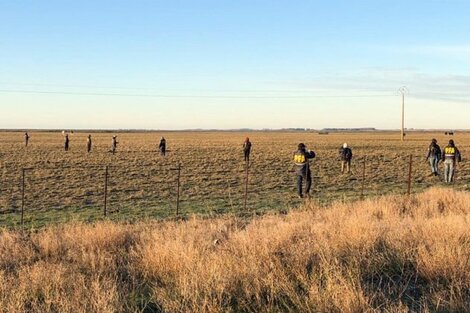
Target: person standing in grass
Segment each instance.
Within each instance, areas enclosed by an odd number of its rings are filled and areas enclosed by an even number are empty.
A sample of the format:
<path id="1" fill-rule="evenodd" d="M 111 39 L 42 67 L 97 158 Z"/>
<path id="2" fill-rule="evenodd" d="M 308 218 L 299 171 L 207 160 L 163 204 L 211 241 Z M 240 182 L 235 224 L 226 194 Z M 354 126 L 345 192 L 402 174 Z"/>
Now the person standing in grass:
<path id="1" fill-rule="evenodd" d="M 442 159 L 444 163 L 445 169 L 445 181 L 448 185 L 454 181 L 454 177 L 455 171 L 457 164 L 461 162 L 461 156 L 460 152 L 456 146 L 455 145 L 454 140 L 449 140 L 449 144 L 445 147 Z"/>
<path id="2" fill-rule="evenodd" d="M 64 141 L 64 149 L 65 151 L 69 151 L 70 143 L 69 135 L 67 134 L 65 134 Z"/>
<path id="3" fill-rule="evenodd" d="M 111 149 L 112 154 L 115 154 L 117 149 L 118 141 L 117 142 L 117 137 L 115 134 L 112 139 L 112 151 Z"/>
<path id="4" fill-rule="evenodd" d="M 441 149 L 440 147 L 437 143 L 437 139 L 432 139 L 432 141 L 428 149 L 428 152 L 426 160 L 430 162 L 431 170 L 432 174 L 431 175 L 437 176 L 439 175 L 438 166 L 440 159 L 441 161 L 442 155 Z"/>
<path id="5" fill-rule="evenodd" d="M 310 160 L 315 158 L 315 153 L 307 149 L 305 143 L 300 143 L 298 146 L 298 150 L 293 153 L 293 157 L 296 169 L 297 183 L 297 190 L 299 198 L 304 198 L 303 187 L 303 181 L 305 180 L 306 185 L 305 188 L 305 196 L 307 197 L 311 196 L 309 194 L 312 184 L 312 179 L 310 167 Z"/>
<path id="6" fill-rule="evenodd" d="M 92 139 L 91 135 L 88 135 L 87 142 L 87 152 L 90 153 L 92 149 Z"/>
<path id="7" fill-rule="evenodd" d="M 341 173 L 344 174 L 345 170 L 349 175 L 350 171 L 351 163 L 353 155 L 352 152 L 353 151 L 349 148 L 347 143 L 344 143 L 339 152 L 341 160 Z"/>
<path id="8" fill-rule="evenodd" d="M 25 132 L 24 137 L 25 143 L 25 147 L 28 147 L 30 137 L 28 133 L 29 132 Z"/>
<path id="9" fill-rule="evenodd" d="M 159 143 L 159 146 L 158 146 L 161 156 L 165 156 L 166 154 L 166 139 L 162 136 Z"/>
<path id="10" fill-rule="evenodd" d="M 249 163 L 251 151 L 252 145 L 249 138 L 247 137 L 243 145 L 244 159 L 245 162 L 248 163 Z"/>

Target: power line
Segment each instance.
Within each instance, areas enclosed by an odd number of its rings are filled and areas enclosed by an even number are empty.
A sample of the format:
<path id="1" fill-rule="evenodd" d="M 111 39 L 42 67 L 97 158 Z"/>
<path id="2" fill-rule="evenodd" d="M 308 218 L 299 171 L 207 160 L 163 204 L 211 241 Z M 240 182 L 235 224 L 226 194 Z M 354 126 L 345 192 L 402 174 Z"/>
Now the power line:
<path id="1" fill-rule="evenodd" d="M 396 97 L 396 95 L 388 94 L 350 95 L 305 95 L 283 96 L 228 96 L 206 95 L 182 95 L 160 94 L 137 94 L 115 93 L 98 93 L 78 92 L 56 91 L 25 90 L 4 89 L 0 89 L 0 93 L 8 93 L 31 94 L 43 94 L 62 95 L 85 96 L 102 96 L 125 97 L 140 97 L 163 98 L 194 98 L 217 99 L 284 99 L 307 98 L 362 98 L 385 97 Z"/>

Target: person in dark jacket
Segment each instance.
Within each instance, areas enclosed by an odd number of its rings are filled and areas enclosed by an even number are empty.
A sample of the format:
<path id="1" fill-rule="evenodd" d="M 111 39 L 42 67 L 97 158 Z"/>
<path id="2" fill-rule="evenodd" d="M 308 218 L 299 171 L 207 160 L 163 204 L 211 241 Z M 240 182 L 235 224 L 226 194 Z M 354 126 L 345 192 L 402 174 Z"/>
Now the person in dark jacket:
<path id="1" fill-rule="evenodd" d="M 293 153 L 293 157 L 296 168 L 297 184 L 297 189 L 299 198 L 304 198 L 303 187 L 303 179 L 306 183 L 305 190 L 305 196 L 309 197 L 309 193 L 311 188 L 312 182 L 311 172 L 310 167 L 310 160 L 316 157 L 314 151 L 307 150 L 305 144 L 301 143 L 298 146 L 298 150 Z"/>
<path id="2" fill-rule="evenodd" d="M 28 147 L 30 137 L 28 133 L 29 132 L 25 132 L 24 136 L 25 142 L 25 147 Z"/>
<path id="3" fill-rule="evenodd" d="M 112 151 L 111 149 L 112 154 L 115 154 L 117 149 L 118 141 L 117 142 L 117 137 L 115 134 L 112 139 Z"/>
<path id="4" fill-rule="evenodd" d="M 454 175 L 457 164 L 461 162 L 461 155 L 453 140 L 450 140 L 448 146 L 445 147 L 442 159 L 444 163 L 445 169 L 445 181 L 448 185 L 454 181 Z"/>
<path id="5" fill-rule="evenodd" d="M 432 141 L 428 149 L 428 152 L 426 160 L 430 162 L 431 169 L 432 175 L 436 176 L 440 175 L 437 173 L 439 173 L 438 164 L 442 157 L 441 147 L 437 144 L 437 140 L 436 139 L 432 139 Z"/>
<path id="6" fill-rule="evenodd" d="M 252 144 L 249 139 L 248 137 L 247 137 L 243 145 L 244 159 L 245 162 L 248 163 L 249 163 L 250 157 L 251 152 Z"/>
<path id="7" fill-rule="evenodd" d="M 91 135 L 88 135 L 87 142 L 87 152 L 90 153 L 92 149 L 92 139 Z"/>
<path id="8" fill-rule="evenodd" d="M 65 134 L 64 141 L 64 149 L 65 151 L 69 151 L 70 142 L 69 135 L 67 134 Z"/>
<path id="9" fill-rule="evenodd" d="M 341 173 L 344 174 L 345 170 L 349 175 L 350 171 L 352 158 L 353 154 L 352 155 L 352 150 L 349 148 L 347 143 L 344 143 L 342 147 L 340 148 L 339 152 L 341 160 Z"/>
<path id="10" fill-rule="evenodd" d="M 162 136 L 159 143 L 159 149 L 161 156 L 165 156 L 166 154 L 166 139 Z"/>

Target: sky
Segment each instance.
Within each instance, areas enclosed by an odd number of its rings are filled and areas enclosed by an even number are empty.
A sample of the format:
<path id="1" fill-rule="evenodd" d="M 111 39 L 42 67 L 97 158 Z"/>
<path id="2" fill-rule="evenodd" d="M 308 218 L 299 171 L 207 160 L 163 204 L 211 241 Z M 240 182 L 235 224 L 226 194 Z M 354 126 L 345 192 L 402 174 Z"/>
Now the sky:
<path id="1" fill-rule="evenodd" d="M 397 90 L 404 85 L 409 91 L 405 98 L 407 128 L 469 129 L 470 105 L 470 1 L 457 0 L 439 1 L 346 1 L 207 0 L 192 1 L 50 0 L 46 1 L 0 0 L 0 128 L 109 129 L 188 129 L 278 128 L 371 127 L 397 130 L 400 126 L 401 99 Z"/>

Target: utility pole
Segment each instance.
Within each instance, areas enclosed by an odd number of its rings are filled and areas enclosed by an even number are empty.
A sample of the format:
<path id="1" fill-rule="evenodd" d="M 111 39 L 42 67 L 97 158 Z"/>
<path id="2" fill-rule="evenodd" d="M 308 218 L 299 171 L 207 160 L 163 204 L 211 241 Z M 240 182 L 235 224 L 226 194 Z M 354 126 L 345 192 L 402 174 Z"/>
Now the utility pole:
<path id="1" fill-rule="evenodd" d="M 403 142 L 405 138 L 405 94 L 408 94 L 409 92 L 406 86 L 401 86 L 398 91 L 401 95 L 402 101 L 401 120 L 401 141 Z"/>

